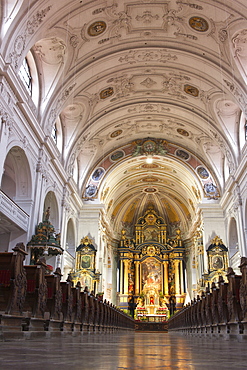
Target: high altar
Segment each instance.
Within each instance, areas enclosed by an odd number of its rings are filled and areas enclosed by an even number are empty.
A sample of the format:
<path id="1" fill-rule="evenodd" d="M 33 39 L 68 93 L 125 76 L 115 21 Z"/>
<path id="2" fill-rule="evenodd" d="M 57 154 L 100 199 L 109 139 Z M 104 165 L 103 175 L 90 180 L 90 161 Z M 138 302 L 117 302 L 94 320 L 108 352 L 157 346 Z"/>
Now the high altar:
<path id="1" fill-rule="evenodd" d="M 168 310 L 172 313 L 182 307 L 185 297 L 184 270 L 184 249 L 179 229 L 176 230 L 176 235 L 172 238 L 168 238 L 167 231 L 167 226 L 163 218 L 157 215 L 153 209 L 148 209 L 143 216 L 139 218 L 135 226 L 135 238 L 131 239 L 126 236 L 126 231 L 122 229 L 122 235 L 119 247 L 119 258 L 120 262 L 119 273 L 119 304 L 121 308 L 128 309 L 132 303 L 136 308 L 138 316 L 148 316 L 168 315 Z"/>

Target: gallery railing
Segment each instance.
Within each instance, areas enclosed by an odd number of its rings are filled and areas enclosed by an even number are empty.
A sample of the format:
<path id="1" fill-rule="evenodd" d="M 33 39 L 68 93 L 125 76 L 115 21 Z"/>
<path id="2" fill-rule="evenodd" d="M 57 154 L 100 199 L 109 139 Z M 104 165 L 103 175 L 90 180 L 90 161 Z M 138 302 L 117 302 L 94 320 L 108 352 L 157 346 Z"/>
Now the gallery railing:
<path id="1" fill-rule="evenodd" d="M 47 265 L 42 261 L 30 266 L 23 264 L 26 254 L 24 245 L 20 243 L 10 252 L 0 253 L 0 339 L 4 340 L 10 338 L 29 338 L 38 336 L 42 334 L 46 336 L 68 333 L 75 335 L 87 332 L 110 332 L 120 329 L 134 330 L 135 326 L 134 320 L 116 307 L 105 300 L 105 302 L 91 294 L 86 290 L 82 291 L 79 283 L 74 287 L 70 278 L 65 282 L 60 282 L 61 276 L 61 272 L 58 268 L 53 275 L 47 273 Z"/>
<path id="2" fill-rule="evenodd" d="M 220 276 L 218 283 L 212 283 L 212 285 L 207 287 L 206 291 L 188 304 L 168 320 L 168 331 L 180 331 L 189 334 L 193 334 L 217 336 L 226 336 L 231 337 L 235 336 L 246 337 L 247 331 L 247 258 L 242 256 L 240 267 L 241 275 L 236 275 L 232 268 L 228 268 L 227 276 L 228 282 L 225 282 Z"/>

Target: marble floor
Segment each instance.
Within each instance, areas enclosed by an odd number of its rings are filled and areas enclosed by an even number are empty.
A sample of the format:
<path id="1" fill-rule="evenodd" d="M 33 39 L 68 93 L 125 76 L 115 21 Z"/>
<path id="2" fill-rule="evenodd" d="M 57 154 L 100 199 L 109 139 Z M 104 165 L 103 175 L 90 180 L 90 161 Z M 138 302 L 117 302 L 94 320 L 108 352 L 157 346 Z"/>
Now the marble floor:
<path id="1" fill-rule="evenodd" d="M 184 369 L 198 370 L 208 369 L 212 370 L 235 369 L 247 369 L 247 342 L 216 340 L 193 337 L 188 337 L 173 333 L 146 333 L 122 332 L 115 334 L 87 334 L 80 337 L 72 337 L 4 342 L 0 342 L 0 369 L 7 370 L 13 369 L 24 370 L 96 370 L 136 370 L 143 369 L 147 370 L 164 369 Z"/>

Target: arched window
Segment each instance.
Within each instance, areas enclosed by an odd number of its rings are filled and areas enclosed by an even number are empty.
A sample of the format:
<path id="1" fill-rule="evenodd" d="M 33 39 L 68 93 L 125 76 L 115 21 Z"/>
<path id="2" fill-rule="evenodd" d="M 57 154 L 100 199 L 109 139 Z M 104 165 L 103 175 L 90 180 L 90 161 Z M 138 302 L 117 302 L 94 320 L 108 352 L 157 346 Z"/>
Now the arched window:
<path id="1" fill-rule="evenodd" d="M 239 140 L 240 148 L 241 150 L 244 146 L 247 140 L 247 120 L 243 112 L 242 113 L 240 118 L 239 133 Z"/>
<path id="2" fill-rule="evenodd" d="M 53 126 L 51 135 L 56 144 L 57 144 L 57 129 L 56 122 Z"/>
<path id="3" fill-rule="evenodd" d="M 32 96 L 32 78 L 29 65 L 27 59 L 28 58 L 24 58 L 24 59 L 19 71 L 19 75 L 25 86 L 30 95 Z"/>

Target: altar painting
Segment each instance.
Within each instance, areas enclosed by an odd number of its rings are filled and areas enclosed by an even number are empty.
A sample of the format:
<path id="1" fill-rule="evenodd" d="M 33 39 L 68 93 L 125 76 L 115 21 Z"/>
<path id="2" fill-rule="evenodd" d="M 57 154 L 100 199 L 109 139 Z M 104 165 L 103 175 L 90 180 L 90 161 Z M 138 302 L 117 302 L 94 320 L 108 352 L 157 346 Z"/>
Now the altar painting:
<path id="1" fill-rule="evenodd" d="M 81 259 L 81 268 L 86 269 L 91 267 L 91 256 L 89 255 L 84 255 L 86 256 L 82 256 Z"/>
<path id="2" fill-rule="evenodd" d="M 154 258 L 149 257 L 151 258 L 146 259 L 142 264 L 142 288 L 143 292 L 147 293 L 148 291 L 153 290 L 158 293 L 162 290 L 161 280 L 161 264 Z"/>
<path id="3" fill-rule="evenodd" d="M 90 292 L 92 288 L 91 284 L 92 285 L 91 283 L 92 281 L 91 277 L 89 275 L 85 274 L 86 275 L 82 275 L 79 280 L 81 285 L 83 288 L 88 287 L 88 289 Z"/>

